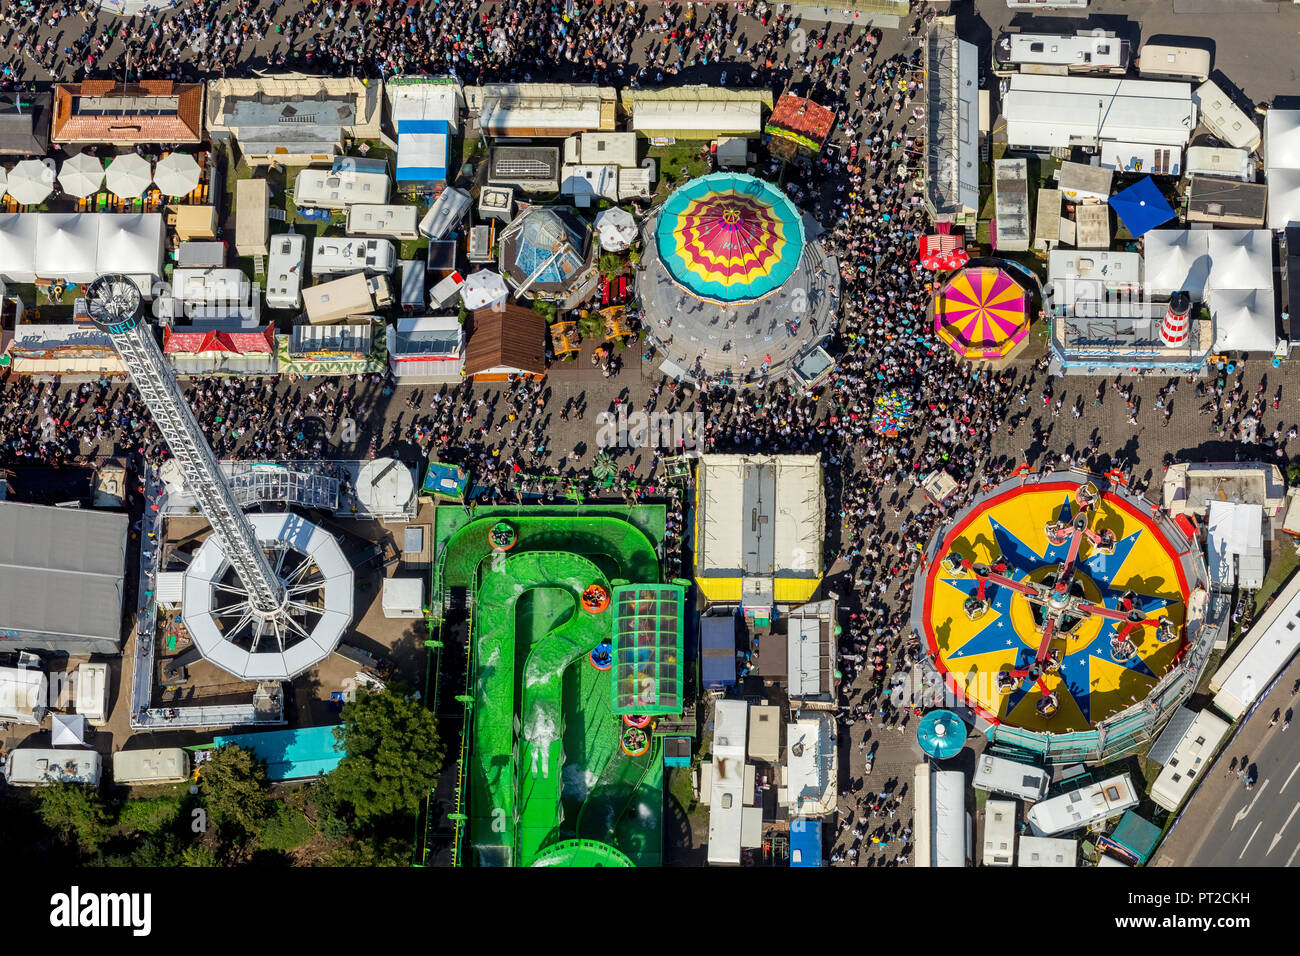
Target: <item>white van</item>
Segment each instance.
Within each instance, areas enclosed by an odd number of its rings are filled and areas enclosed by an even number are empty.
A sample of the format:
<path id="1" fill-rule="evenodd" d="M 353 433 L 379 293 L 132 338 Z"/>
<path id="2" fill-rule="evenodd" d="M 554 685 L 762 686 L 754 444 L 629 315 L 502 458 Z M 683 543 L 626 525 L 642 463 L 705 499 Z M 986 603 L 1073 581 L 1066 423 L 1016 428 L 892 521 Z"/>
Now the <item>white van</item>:
<path id="1" fill-rule="evenodd" d="M 1040 768 L 997 757 L 989 754 L 983 754 L 977 761 L 973 781 L 974 788 L 1030 801 L 1040 800 L 1046 793 L 1050 782 L 1050 776 Z"/>
<path id="2" fill-rule="evenodd" d="M 181 748 L 159 748 L 151 749 L 114 752 L 112 759 L 114 781 L 119 784 L 128 785 L 179 783 L 188 779 L 190 774 L 189 754 Z"/>
<path id="3" fill-rule="evenodd" d="M 4 765 L 4 775 L 10 786 L 39 786 L 55 783 L 78 783 L 96 787 L 100 781 L 102 764 L 100 754 L 92 750 L 28 748 L 10 751 Z"/>

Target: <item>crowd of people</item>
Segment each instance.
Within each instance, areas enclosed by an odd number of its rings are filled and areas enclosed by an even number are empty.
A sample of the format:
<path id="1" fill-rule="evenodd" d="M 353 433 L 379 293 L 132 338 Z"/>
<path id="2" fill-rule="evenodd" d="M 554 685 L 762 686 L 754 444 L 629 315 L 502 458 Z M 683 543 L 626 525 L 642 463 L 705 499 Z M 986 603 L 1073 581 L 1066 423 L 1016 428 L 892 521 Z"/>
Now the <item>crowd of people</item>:
<path id="1" fill-rule="evenodd" d="M 1110 461 L 1097 439 L 1058 458 L 1046 454 L 1068 388 L 1045 375 L 1046 361 L 994 371 L 971 366 L 938 340 L 924 318 L 937 278 L 918 264 L 918 239 L 931 229 L 915 180 L 926 146 L 918 57 L 930 14 L 921 15 L 897 52 L 884 55 L 881 32 L 834 24 L 809 30 L 759 4 L 625 4 L 567 0 L 444 0 L 438 4 L 224 2 L 179 2 L 155 17 L 109 19 L 92 0 L 17 0 L 3 15 L 11 28 L 0 57 L 6 82 L 107 74 L 188 77 L 290 67 L 372 75 L 453 71 L 466 82 L 563 77 L 621 85 L 659 84 L 686 69 L 721 67 L 720 82 L 783 88 L 786 83 L 837 111 L 836 150 L 785 171 L 784 185 L 824 227 L 823 244 L 840 265 L 842 288 L 834 342 L 838 363 L 827 385 L 813 394 L 779 381 L 760 388 L 689 388 L 668 380 L 624 386 L 607 403 L 580 390 L 561 399 L 550 383 L 520 378 L 500 385 L 402 386 L 385 374 L 308 380 L 216 378 L 188 380 L 184 392 L 220 457 L 299 459 L 397 454 L 412 463 L 432 452 L 456 459 L 469 471 L 481 502 L 559 501 L 591 495 L 669 501 L 670 577 L 680 572 L 686 492 L 665 475 L 666 457 L 693 451 L 795 452 L 820 455 L 827 469 L 828 585 L 840 593 L 845 619 L 840 649 L 842 744 L 866 759 L 889 729 L 905 735 L 913 709 L 894 681 L 922 652 L 907 623 L 912 580 L 924 546 L 944 518 L 1024 461 L 1045 466 Z M 0 382 L 0 464 L 67 464 L 95 454 L 117 454 L 140 472 L 161 462 L 167 451 L 134 389 L 115 380 L 67 385 L 5 375 Z M 912 824 L 906 783 L 891 777 L 867 794 L 865 775 L 844 788 L 834 860 L 859 865 L 902 865 L 908 860 Z M 682 435 L 676 448 L 600 448 L 594 439 L 598 415 L 623 410 L 700 416 L 703 435 Z M 1195 392 L 1222 437 L 1240 438 L 1247 417 L 1261 423 L 1268 412 L 1265 391 L 1222 376 Z M 874 397 L 892 389 L 911 395 L 913 414 L 899 437 L 875 434 L 870 426 Z M 921 495 L 921 476 L 937 469 L 950 473 L 960 488 L 940 506 Z M 1142 409 L 1130 379 L 1114 386 L 1135 425 Z M 1173 413 L 1176 382 L 1168 383 L 1154 404 L 1167 423 Z M 1297 429 L 1279 424 L 1267 439 L 1281 457 Z M 1030 418 L 1028 442 L 1014 437 Z M 1080 418 L 1086 395 L 1072 405 Z M 612 467 L 600 471 L 598 451 Z"/>

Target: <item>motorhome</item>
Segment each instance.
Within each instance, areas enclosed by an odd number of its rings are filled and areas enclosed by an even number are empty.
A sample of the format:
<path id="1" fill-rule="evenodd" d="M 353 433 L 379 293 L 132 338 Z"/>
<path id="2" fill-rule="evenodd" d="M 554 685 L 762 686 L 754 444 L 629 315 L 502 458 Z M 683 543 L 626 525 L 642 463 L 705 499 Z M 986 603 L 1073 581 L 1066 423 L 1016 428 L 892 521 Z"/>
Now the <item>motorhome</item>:
<path id="1" fill-rule="evenodd" d="M 355 316 L 370 315 L 376 310 L 391 305 L 391 287 L 386 276 L 367 277 L 359 272 L 336 280 L 320 283 L 302 290 L 304 308 L 309 322 L 313 324 L 326 324 Z"/>
<path id="2" fill-rule="evenodd" d="M 420 233 L 432 240 L 440 240 L 458 226 L 473 203 L 470 194 L 464 190 L 453 187 L 448 187 L 442 191 L 420 222 L 418 228 Z"/>
<path id="3" fill-rule="evenodd" d="M 351 236 L 375 237 L 402 240 L 415 240 L 420 236 L 417 227 L 417 207 L 412 205 L 355 204 L 348 209 L 346 232 Z"/>
<path id="4" fill-rule="evenodd" d="M 1224 144 L 1234 149 L 1254 150 L 1260 143 L 1262 138 L 1260 128 L 1248 114 L 1239 107 L 1212 81 L 1207 80 L 1194 90 L 1193 97 L 1199 106 L 1202 124 Z"/>
<path id="5" fill-rule="evenodd" d="M 1140 76 L 1170 80 L 1179 80 L 1202 83 L 1208 79 L 1212 58 L 1207 50 L 1152 44 L 1147 44 L 1140 48 L 1136 64 Z"/>
<path id="6" fill-rule="evenodd" d="M 56 783 L 73 783 L 97 786 L 101 778 L 102 762 L 100 754 L 93 750 L 71 749 L 20 748 L 10 752 L 4 761 L 4 776 L 10 786 L 26 787 L 41 786 Z"/>
<path id="7" fill-rule="evenodd" d="M 296 207 L 343 210 L 357 203 L 375 204 L 385 204 L 389 197 L 390 180 L 386 174 L 378 173 L 340 171 L 305 168 L 297 175 L 293 200 Z"/>
<path id="8" fill-rule="evenodd" d="M 81 663 L 75 671 L 74 678 L 75 709 L 91 726 L 101 726 L 107 723 L 109 702 L 109 666 L 105 663 Z"/>
<path id="9" fill-rule="evenodd" d="M 386 239 L 339 237 L 320 237 L 313 241 L 310 268 L 311 275 L 334 277 L 363 272 L 367 275 L 387 274 L 393 272 L 396 264 L 396 250 L 393 243 Z"/>
<path id="10" fill-rule="evenodd" d="M 179 747 L 121 751 L 112 755 L 113 782 L 125 785 L 135 785 L 177 783 L 187 780 L 190 774 L 190 762 L 188 753 Z"/>
<path id="11" fill-rule="evenodd" d="M 1050 775 L 1042 769 L 984 753 L 978 758 L 973 779 L 973 788 L 1031 801 L 1039 800 L 1046 794 L 1050 781 Z"/>
<path id="12" fill-rule="evenodd" d="M 300 234 L 290 233 L 273 236 L 271 241 L 270 254 L 267 265 L 265 298 L 268 308 L 296 309 L 301 307 L 301 288 L 305 262 L 306 237 Z"/>

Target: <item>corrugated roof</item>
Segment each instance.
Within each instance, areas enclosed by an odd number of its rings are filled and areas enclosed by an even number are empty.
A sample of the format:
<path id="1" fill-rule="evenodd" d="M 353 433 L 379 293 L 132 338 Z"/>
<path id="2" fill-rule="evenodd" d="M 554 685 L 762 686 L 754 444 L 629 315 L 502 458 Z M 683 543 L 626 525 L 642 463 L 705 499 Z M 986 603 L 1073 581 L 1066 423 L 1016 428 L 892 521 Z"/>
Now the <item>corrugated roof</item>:
<path id="1" fill-rule="evenodd" d="M 489 308 L 476 311 L 472 316 L 473 323 L 466 347 L 464 369 L 466 375 L 480 374 L 496 368 L 515 369 L 528 373 L 545 374 L 544 346 L 546 326 L 544 319 L 536 312 L 516 306 L 507 305 L 503 308 Z"/>
<path id="2" fill-rule="evenodd" d="M 125 514 L 0 501 L 0 630 L 39 631 L 59 636 L 120 641 L 128 521 Z"/>

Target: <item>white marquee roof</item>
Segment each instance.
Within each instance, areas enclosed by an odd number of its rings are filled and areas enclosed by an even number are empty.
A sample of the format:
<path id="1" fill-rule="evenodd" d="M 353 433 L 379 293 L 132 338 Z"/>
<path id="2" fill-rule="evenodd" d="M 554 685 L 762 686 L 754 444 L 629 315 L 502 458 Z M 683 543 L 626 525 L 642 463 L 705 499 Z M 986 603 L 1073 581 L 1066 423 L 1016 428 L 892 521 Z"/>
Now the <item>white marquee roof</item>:
<path id="1" fill-rule="evenodd" d="M 92 214 L 43 214 L 37 224 L 36 271 L 39 275 L 51 277 L 65 277 L 74 281 L 84 281 L 97 275 L 98 221 Z"/>
<path id="2" fill-rule="evenodd" d="M 30 282 L 35 277 L 36 239 L 38 214 L 0 214 L 0 279 L 12 282 Z"/>
<path id="3" fill-rule="evenodd" d="M 1215 347 L 1217 351 L 1265 352 L 1271 354 L 1277 346 L 1276 322 L 1272 289 L 1250 289 L 1246 290 L 1216 290 L 1211 294 L 1210 305 L 1215 324 Z"/>
<path id="4" fill-rule="evenodd" d="M 1272 289 L 1274 284 L 1273 275 L 1272 236 L 1267 229 L 1249 230 L 1207 230 L 1209 255 L 1212 263 L 1210 281 L 1211 289 Z"/>

